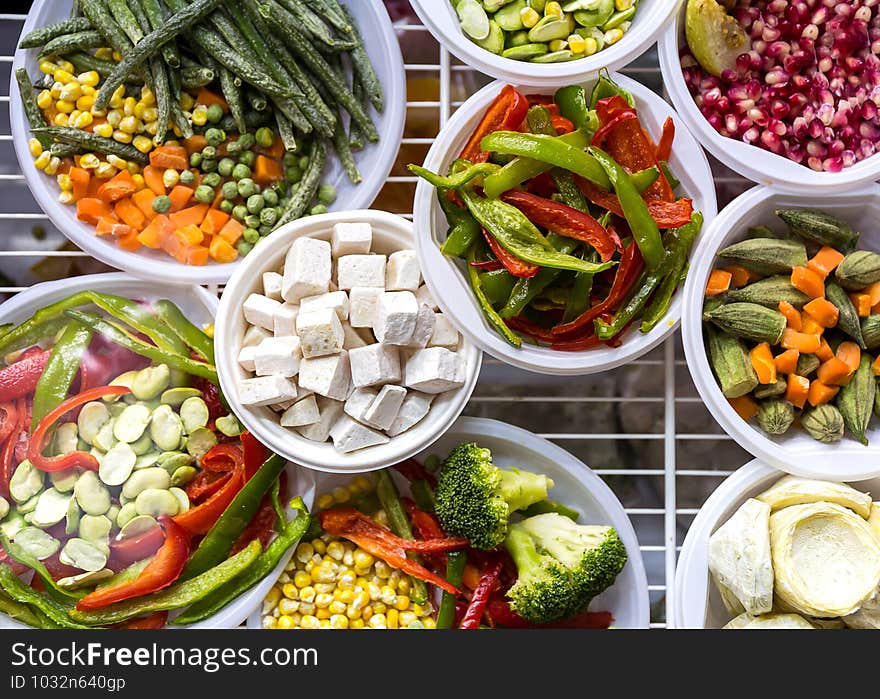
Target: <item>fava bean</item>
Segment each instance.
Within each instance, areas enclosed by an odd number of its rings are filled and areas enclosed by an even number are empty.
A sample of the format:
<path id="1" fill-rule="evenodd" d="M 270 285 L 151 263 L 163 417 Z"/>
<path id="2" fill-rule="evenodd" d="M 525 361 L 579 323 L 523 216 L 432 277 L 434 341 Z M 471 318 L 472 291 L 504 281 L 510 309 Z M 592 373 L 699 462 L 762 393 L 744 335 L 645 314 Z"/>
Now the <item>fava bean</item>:
<path id="1" fill-rule="evenodd" d="M 130 388 L 138 372 L 135 369 L 122 374 L 113 379 L 109 384 L 113 386 L 124 386 Z M 116 395 L 114 396 L 108 396 L 102 397 L 102 400 L 108 403 L 116 402 L 120 396 Z"/>
<path id="2" fill-rule="evenodd" d="M 176 407 L 180 405 L 189 398 L 202 396 L 202 392 L 197 389 L 189 387 L 178 387 L 169 389 L 163 392 L 160 399 L 161 403 Z"/>
<path id="3" fill-rule="evenodd" d="M 80 470 L 72 468 L 61 471 L 50 473 L 50 480 L 54 488 L 58 491 L 64 493 L 72 491 L 80 474 Z"/>
<path id="4" fill-rule="evenodd" d="M 187 437 L 186 451 L 198 461 L 212 448 L 217 445 L 218 441 L 215 433 L 203 427 L 199 427 Z"/>
<path id="5" fill-rule="evenodd" d="M 14 510 L 8 515 L 4 522 L 0 523 L 0 529 L 8 538 L 13 539 L 26 525 L 26 524 L 21 514 Z"/>
<path id="6" fill-rule="evenodd" d="M 159 452 L 151 451 L 151 452 L 138 456 L 134 466 L 135 471 L 145 468 L 156 465 L 159 454 Z"/>
<path id="7" fill-rule="evenodd" d="M 77 450 L 78 436 L 77 424 L 72 422 L 60 424 L 56 429 L 54 439 L 54 451 L 56 455 L 63 455 Z"/>
<path id="8" fill-rule="evenodd" d="M 172 517 L 179 513 L 179 503 L 177 498 L 167 490 L 152 488 L 147 488 L 140 493 L 137 497 L 135 503 L 139 515 L 148 515 L 154 517 L 167 516 Z"/>
<path id="9" fill-rule="evenodd" d="M 127 524 L 138 516 L 134 502 L 128 502 L 120 508 L 115 520 L 116 522 L 116 526 L 121 530 L 118 538 L 124 538 L 123 533 Z"/>
<path id="10" fill-rule="evenodd" d="M 0 519 L 5 518 L 9 512 L 10 508 L 9 502 L 4 498 L 0 496 Z"/>
<path id="11" fill-rule="evenodd" d="M 209 419 L 209 411 L 207 405 L 203 399 L 198 397 L 192 397 L 184 401 L 179 408 L 180 417 L 183 423 L 184 430 L 188 435 L 197 429 L 205 427 Z"/>
<path id="12" fill-rule="evenodd" d="M 228 437 L 235 437 L 240 436 L 243 430 L 242 426 L 235 416 L 231 414 L 216 419 L 215 426 L 222 434 Z"/>
<path id="13" fill-rule="evenodd" d="M 93 446 L 103 452 L 108 452 L 117 441 L 114 433 L 117 417 L 111 417 L 98 431 L 93 440 Z M 124 406 L 124 403 L 120 403 L 119 406 Z M 111 414 L 114 407 L 111 406 Z M 123 407 L 120 414 L 125 408 Z"/>
<path id="14" fill-rule="evenodd" d="M 43 473 L 34 467 L 28 459 L 21 462 L 15 470 L 9 482 L 9 489 L 10 495 L 16 503 L 22 503 L 28 501 L 43 489 L 44 483 Z"/>
<path id="15" fill-rule="evenodd" d="M 31 526 L 26 526 L 16 533 L 13 539 L 15 543 L 22 547 L 26 553 L 40 560 L 48 558 L 54 554 L 60 546 L 60 541 L 41 529 Z"/>
<path id="16" fill-rule="evenodd" d="M 126 507 L 132 507 L 130 511 L 135 515 L 130 517 L 121 528 L 119 533 L 117 539 L 121 540 L 138 536 L 159 525 L 155 518 L 149 515 L 142 514 L 138 514 L 136 503 L 127 503 Z M 168 492 L 166 491 L 157 491 L 160 492 Z"/>
<path id="17" fill-rule="evenodd" d="M 141 456 L 148 453 L 153 450 L 154 444 L 149 434 L 147 432 L 130 445 L 136 456 Z"/>
<path id="18" fill-rule="evenodd" d="M 105 515 L 110 520 L 114 527 L 116 526 L 116 520 L 121 509 L 120 506 L 114 503 L 110 507 Z"/>
<path id="19" fill-rule="evenodd" d="M 124 401 L 117 401 L 119 402 L 108 404 L 108 411 L 111 418 L 116 418 L 123 412 L 125 408 L 128 404 Z"/>
<path id="20" fill-rule="evenodd" d="M 191 466 L 180 466 L 174 470 L 171 476 L 171 485 L 175 487 L 185 485 L 192 481 L 197 474 L 197 470 Z"/>
<path id="21" fill-rule="evenodd" d="M 92 471 L 85 471 L 77 481 L 73 492 L 79 507 L 84 513 L 94 515 L 104 515 L 110 507 L 111 501 L 109 491 L 99 479 L 98 475 Z"/>
<path id="22" fill-rule="evenodd" d="M 130 500 L 138 497 L 141 492 L 148 489 L 156 489 L 167 490 L 170 486 L 170 476 L 164 468 L 155 467 L 152 467 L 136 471 L 130 476 L 123 486 L 122 491 L 122 495 Z"/>
<path id="23" fill-rule="evenodd" d="M 169 404 L 158 406 L 153 413 L 150 425 L 150 437 L 157 447 L 165 451 L 176 450 L 179 446 L 184 430 L 184 424 L 180 416 L 175 413 Z"/>
<path id="24" fill-rule="evenodd" d="M 75 497 L 72 497 L 68 505 L 68 509 L 66 515 L 65 534 L 71 535 L 77 532 L 81 518 L 81 511 Z"/>
<path id="25" fill-rule="evenodd" d="M 178 487 L 172 487 L 167 491 L 178 500 L 178 512 L 175 514 L 181 514 L 188 511 L 190 508 L 190 501 L 185 491 Z"/>
<path id="26" fill-rule="evenodd" d="M 89 541 L 79 538 L 71 538 L 64 545 L 58 559 L 63 563 L 85 571 L 97 571 L 103 569 L 106 565 L 108 556 L 103 549 L 94 542 Z"/>
<path id="27" fill-rule="evenodd" d="M 79 530 L 79 537 L 85 540 L 92 541 L 107 541 L 112 527 L 112 522 L 110 518 L 105 515 L 85 515 L 80 519 Z"/>
<path id="28" fill-rule="evenodd" d="M 121 442 L 132 443 L 138 440 L 143 434 L 150 423 L 151 417 L 151 411 L 147 406 L 139 403 L 135 403 L 127 407 L 116 420 L 114 427 L 114 436 Z"/>
<path id="29" fill-rule="evenodd" d="M 126 482 L 133 470 L 137 457 L 131 446 L 123 441 L 119 441 L 104 456 L 100 464 L 98 474 L 104 483 L 111 486 L 119 486 Z"/>
<path id="30" fill-rule="evenodd" d="M 26 520 L 30 525 L 32 518 L 28 517 L 36 508 L 37 503 L 39 499 L 39 494 L 32 497 L 23 503 L 19 504 L 17 510 L 25 516 Z"/>
<path id="31" fill-rule="evenodd" d="M 167 389 L 170 383 L 170 370 L 167 364 L 159 364 L 159 365 L 148 367 L 139 371 L 134 378 L 131 386 L 133 395 L 140 400 L 149 400 L 158 396 Z"/>
<path id="32" fill-rule="evenodd" d="M 33 513 L 32 522 L 34 525 L 42 528 L 53 526 L 65 518 L 72 495 L 59 492 L 54 487 L 43 491 L 39 497 Z"/>
<path id="33" fill-rule="evenodd" d="M 77 575 L 63 578 L 56 582 L 61 587 L 68 590 L 73 590 L 85 587 L 90 587 L 102 581 L 113 577 L 114 573 L 111 569 L 103 568 L 101 570 L 85 572 Z"/>

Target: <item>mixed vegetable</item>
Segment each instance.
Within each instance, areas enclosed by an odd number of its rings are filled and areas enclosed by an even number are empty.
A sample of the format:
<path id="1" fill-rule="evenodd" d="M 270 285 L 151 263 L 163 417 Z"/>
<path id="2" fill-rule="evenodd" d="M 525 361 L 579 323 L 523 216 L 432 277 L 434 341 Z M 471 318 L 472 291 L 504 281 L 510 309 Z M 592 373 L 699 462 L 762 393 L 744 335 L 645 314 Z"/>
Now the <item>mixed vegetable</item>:
<path id="1" fill-rule="evenodd" d="M 100 626 L 163 627 L 170 611 L 185 610 L 169 623 L 192 623 L 209 617 L 265 577 L 307 529 L 308 515 L 300 499 L 290 504 L 298 514 L 289 522 L 280 503 L 286 499 L 285 462 L 258 443 L 224 410 L 219 392 L 211 338 L 167 299 L 150 304 L 100 292 L 81 292 L 46 306 L 22 323 L 6 328 L 0 336 L 0 503 L 0 611 L 26 624 L 43 628 L 84 628 Z M 18 576 L 32 572 L 30 584 Z"/>
<path id="2" fill-rule="evenodd" d="M 320 184 L 332 148 L 353 184 L 362 181 L 352 153 L 379 139 L 370 111 L 383 111 L 383 92 L 350 12 L 335 0 L 309 4 L 298 0 L 251 0 L 247 2 L 164 0 L 92 0 L 76 4 L 84 15 L 34 30 L 22 39 L 20 47 L 39 49 L 41 78 L 36 86 L 23 68 L 16 75 L 25 111 L 34 136 L 29 145 L 36 168 L 58 178 L 60 202 L 76 205 L 77 217 L 125 250 L 155 249 L 191 266 L 234 261 L 279 226 L 304 215 L 323 213 L 337 198 L 334 186 Z"/>
<path id="3" fill-rule="evenodd" d="M 435 186 L 450 227 L 441 252 L 466 259 L 468 277 L 488 322 L 512 345 L 520 347 L 523 336 L 561 351 L 579 351 L 605 344 L 618 347 L 631 324 L 640 319 L 640 332 L 649 333 L 663 318 L 686 273 L 688 255 L 703 222 L 688 198 L 674 195 L 678 184 L 668 166 L 674 139 L 674 122 L 667 118 L 659 144 L 654 144 L 642 126 L 631 95 L 603 76 L 589 95 L 578 84 L 559 89 L 554 96 L 526 95 L 507 85 L 490 106 L 446 177 L 411 164 L 409 169 Z"/>
<path id="4" fill-rule="evenodd" d="M 784 435 L 799 420 L 800 427 L 813 438 L 826 443 L 839 442 L 846 430 L 864 445 L 873 410 L 880 413 L 877 377 L 880 373 L 880 360 L 869 355 L 880 347 L 880 254 L 857 248 L 858 236 L 846 222 L 828 213 L 812 210 L 784 210 L 775 212 L 789 226 L 787 236 L 779 238 L 766 226 L 751 227 L 748 238 L 718 252 L 725 265 L 710 272 L 703 315 L 710 361 L 723 392 L 743 419 L 755 419 L 759 427 L 770 435 Z"/>

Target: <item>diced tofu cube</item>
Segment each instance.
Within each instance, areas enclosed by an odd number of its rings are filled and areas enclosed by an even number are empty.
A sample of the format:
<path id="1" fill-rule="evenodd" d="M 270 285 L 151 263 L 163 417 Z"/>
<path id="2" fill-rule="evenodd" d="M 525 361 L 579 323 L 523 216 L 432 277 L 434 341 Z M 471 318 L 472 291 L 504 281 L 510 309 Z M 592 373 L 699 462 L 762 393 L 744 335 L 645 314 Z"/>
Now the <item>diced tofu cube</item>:
<path id="1" fill-rule="evenodd" d="M 439 308 L 427 286 L 423 284 L 418 289 L 416 292 L 416 298 L 420 305 L 426 305 L 436 312 Z"/>
<path id="2" fill-rule="evenodd" d="M 279 302 L 269 298 L 260 294 L 252 293 L 247 298 L 243 304 L 242 309 L 246 321 L 252 325 L 258 326 L 272 332 L 274 331 L 274 314 L 281 305 Z"/>
<path id="3" fill-rule="evenodd" d="M 400 345 L 406 345 L 411 339 L 414 332 L 419 311 L 419 306 L 413 293 L 409 291 L 399 291 L 395 292 L 385 292 L 378 298 L 376 316 L 373 326 L 374 335 L 378 341 L 385 344 Z"/>
<path id="4" fill-rule="evenodd" d="M 307 439 L 318 442 L 324 442 L 328 439 L 331 427 L 335 424 L 342 412 L 343 406 L 342 402 L 324 397 L 318 397 L 316 401 L 320 416 L 317 422 L 304 426 L 296 428 L 297 432 L 302 436 Z"/>
<path id="5" fill-rule="evenodd" d="M 263 291 L 265 296 L 274 300 L 278 301 L 282 300 L 281 292 L 283 279 L 282 275 L 276 272 L 265 272 L 262 276 Z"/>
<path id="6" fill-rule="evenodd" d="M 458 354 L 442 347 L 432 347 L 416 351 L 407 361 L 404 374 L 404 383 L 407 387 L 426 393 L 435 394 L 447 391 L 462 386 L 464 382 L 463 360 Z"/>
<path id="7" fill-rule="evenodd" d="M 459 345 L 459 334 L 457 330 L 449 320 L 445 314 L 438 312 L 435 316 L 434 330 L 428 344 L 430 346 L 437 346 L 446 347 L 454 350 Z"/>
<path id="8" fill-rule="evenodd" d="M 349 291 L 350 307 L 350 322 L 353 327 L 363 328 L 366 327 L 372 328 L 375 321 L 378 305 L 378 299 L 384 293 L 383 289 L 376 287 L 354 287 Z"/>
<path id="9" fill-rule="evenodd" d="M 407 393 L 406 389 L 400 386 L 388 384 L 379 391 L 378 395 L 363 414 L 364 422 L 379 429 L 385 430 L 390 428 L 397 416 Z"/>
<path id="10" fill-rule="evenodd" d="M 365 422 L 364 415 L 377 397 L 378 393 L 375 389 L 367 388 L 355 388 L 346 401 L 344 407 L 344 412 L 360 422 Z"/>
<path id="11" fill-rule="evenodd" d="M 277 375 L 289 378 L 295 376 L 299 369 L 302 358 L 300 339 L 294 335 L 284 337 L 269 337 L 256 347 L 254 357 L 255 373 L 259 376 Z"/>
<path id="12" fill-rule="evenodd" d="M 345 322 L 349 317 L 349 298 L 345 291 L 332 291 L 321 295 L 303 298 L 300 303 L 301 312 L 306 312 L 331 308 L 336 312 L 340 320 Z"/>
<path id="13" fill-rule="evenodd" d="M 348 396 L 351 379 L 349 361 L 349 353 L 343 350 L 338 354 L 313 358 L 304 358 L 301 362 L 298 381 L 301 388 L 312 391 L 319 395 L 341 401 L 345 400 Z"/>
<path id="14" fill-rule="evenodd" d="M 398 350 L 396 347 L 376 343 L 350 350 L 349 355 L 351 366 L 351 373 L 353 384 L 358 388 L 398 382 L 401 378 L 401 368 Z"/>
<path id="15" fill-rule="evenodd" d="M 337 265 L 337 284 L 340 289 L 347 290 L 357 287 L 378 287 L 384 289 L 385 285 L 386 261 L 386 255 L 347 255 L 338 258 Z"/>
<path id="16" fill-rule="evenodd" d="M 337 450 L 343 453 L 348 453 L 372 446 L 387 443 L 390 439 L 385 435 L 358 422 L 344 413 L 331 428 L 330 435 Z"/>
<path id="17" fill-rule="evenodd" d="M 298 395 L 297 399 L 289 400 L 285 401 L 275 404 L 269 406 L 274 412 L 282 413 L 288 409 L 300 399 L 305 396 Z"/>
<path id="18" fill-rule="evenodd" d="M 286 256 L 282 286 L 282 297 L 292 304 L 305 297 L 326 293 L 331 279 L 331 245 L 325 241 L 306 237 L 302 237 L 295 240 Z"/>
<path id="19" fill-rule="evenodd" d="M 356 329 L 347 324 L 343 324 L 344 338 L 343 348 L 347 350 L 365 346 L 369 343 L 360 335 Z"/>
<path id="20" fill-rule="evenodd" d="M 276 311 L 274 318 L 274 333 L 276 337 L 296 335 L 296 319 L 300 310 L 300 306 L 284 303 Z"/>
<path id="21" fill-rule="evenodd" d="M 434 396 L 414 391 L 410 391 L 405 398 L 395 419 L 386 432 L 390 437 L 394 437 L 410 429 L 423 419 L 430 409 Z"/>
<path id="22" fill-rule="evenodd" d="M 434 331 L 435 321 L 435 312 L 425 305 L 421 305 L 419 309 L 413 334 L 406 347 L 420 349 L 427 346 Z"/>
<path id="23" fill-rule="evenodd" d="M 280 424 L 285 427 L 297 427 L 315 424 L 320 420 L 320 414 L 314 394 L 296 402 L 285 410 L 280 419 Z"/>
<path id="24" fill-rule="evenodd" d="M 297 398 L 297 387 L 290 379 L 276 375 L 265 376 L 245 379 L 238 383 L 239 400 L 243 405 L 254 406 L 265 406 Z"/>
<path id="25" fill-rule="evenodd" d="M 334 257 L 357 254 L 368 254 L 371 248 L 372 238 L 371 224 L 364 222 L 341 222 L 334 225 L 331 238 L 332 253 Z"/>
<path id="26" fill-rule="evenodd" d="M 329 307 L 310 312 L 300 312 L 296 320 L 296 330 L 302 344 L 303 357 L 312 358 L 336 353 L 343 349 L 344 333 L 342 325 L 335 311 Z"/>
<path id="27" fill-rule="evenodd" d="M 421 282 L 421 273 L 416 251 L 411 249 L 405 249 L 392 253 L 388 258 L 386 269 L 386 290 L 408 290 L 416 292 Z"/>
<path id="28" fill-rule="evenodd" d="M 255 364 L 254 360 L 255 354 L 257 348 L 254 346 L 247 346 L 240 349 L 237 360 L 242 369 L 249 372 L 255 372 Z"/>
<path id="29" fill-rule="evenodd" d="M 263 328 L 258 326 L 253 325 L 248 328 L 243 337 L 242 342 L 242 347 L 246 347 L 258 345 L 266 338 L 271 336 L 270 332 Z"/>

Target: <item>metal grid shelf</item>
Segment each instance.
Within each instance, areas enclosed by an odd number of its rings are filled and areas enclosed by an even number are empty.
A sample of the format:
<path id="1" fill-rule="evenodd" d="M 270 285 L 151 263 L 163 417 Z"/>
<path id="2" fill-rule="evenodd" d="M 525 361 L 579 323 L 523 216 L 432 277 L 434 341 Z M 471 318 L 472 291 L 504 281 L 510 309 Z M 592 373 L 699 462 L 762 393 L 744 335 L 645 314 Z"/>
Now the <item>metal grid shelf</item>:
<path id="1" fill-rule="evenodd" d="M 672 616 L 671 597 L 677 554 L 694 514 L 720 482 L 750 457 L 721 431 L 698 397 L 683 360 L 678 334 L 638 361 L 601 375 L 559 378 L 533 375 L 486 357 L 480 380 L 465 414 L 489 417 L 519 425 L 559 444 L 586 462 L 609 484 L 622 501 L 636 528 L 647 570 L 652 606 L 652 627 L 662 628 Z M 406 163 L 422 161 L 435 136 L 458 106 L 489 79 L 459 62 L 435 42 L 416 18 L 407 15 L 396 22 L 408 79 L 407 125 L 397 162 L 374 206 L 410 218 L 416 179 L 405 170 Z M 7 111 L 0 108 L 0 298 L 5 299 L 37 282 L 105 271 L 105 267 L 70 245 L 51 225 L 29 193 L 13 152 Z M 0 64 L 10 64 L 25 15 L 0 13 Z M 622 72 L 663 94 L 656 53 L 653 49 Z M 713 161 L 720 207 L 749 187 L 749 183 Z M 9 70 L 0 71 L 0 102 L 9 102 Z"/>

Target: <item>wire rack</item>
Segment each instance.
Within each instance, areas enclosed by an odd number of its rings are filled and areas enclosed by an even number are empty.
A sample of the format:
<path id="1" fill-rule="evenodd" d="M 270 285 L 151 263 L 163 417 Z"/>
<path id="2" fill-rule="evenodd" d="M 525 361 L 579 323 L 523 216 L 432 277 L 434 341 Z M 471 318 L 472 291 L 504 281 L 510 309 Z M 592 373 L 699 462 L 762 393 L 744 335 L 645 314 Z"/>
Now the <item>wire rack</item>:
<path id="1" fill-rule="evenodd" d="M 479 382 L 465 414 L 502 420 L 530 430 L 564 447 L 593 468 L 619 496 L 636 529 L 648 574 L 653 627 L 664 628 L 672 617 L 672 592 L 677 554 L 691 521 L 703 502 L 726 476 L 750 459 L 747 453 L 721 431 L 697 395 L 685 365 L 678 333 L 671 339 L 638 361 L 604 374 L 574 378 L 540 376 L 516 369 L 486 356 Z M 408 162 L 422 162 L 436 134 L 463 101 L 490 79 L 463 65 L 442 48 L 405 8 L 395 23 L 405 61 L 408 84 L 407 123 L 398 160 L 374 206 L 410 217 L 416 181 L 404 168 Z M 38 282 L 106 271 L 104 266 L 70 245 L 46 218 L 30 194 L 12 150 L 8 111 L 0 108 L 0 295 L 6 298 Z M 0 64 L 10 66 L 25 14 L 0 14 Z M 664 94 L 656 54 L 653 49 L 622 72 Z M 712 161 L 720 207 L 748 188 L 749 183 Z M 0 102 L 8 104 L 10 70 L 0 68 Z M 377 2 L 381 0 L 349 0 L 356 2 Z"/>

